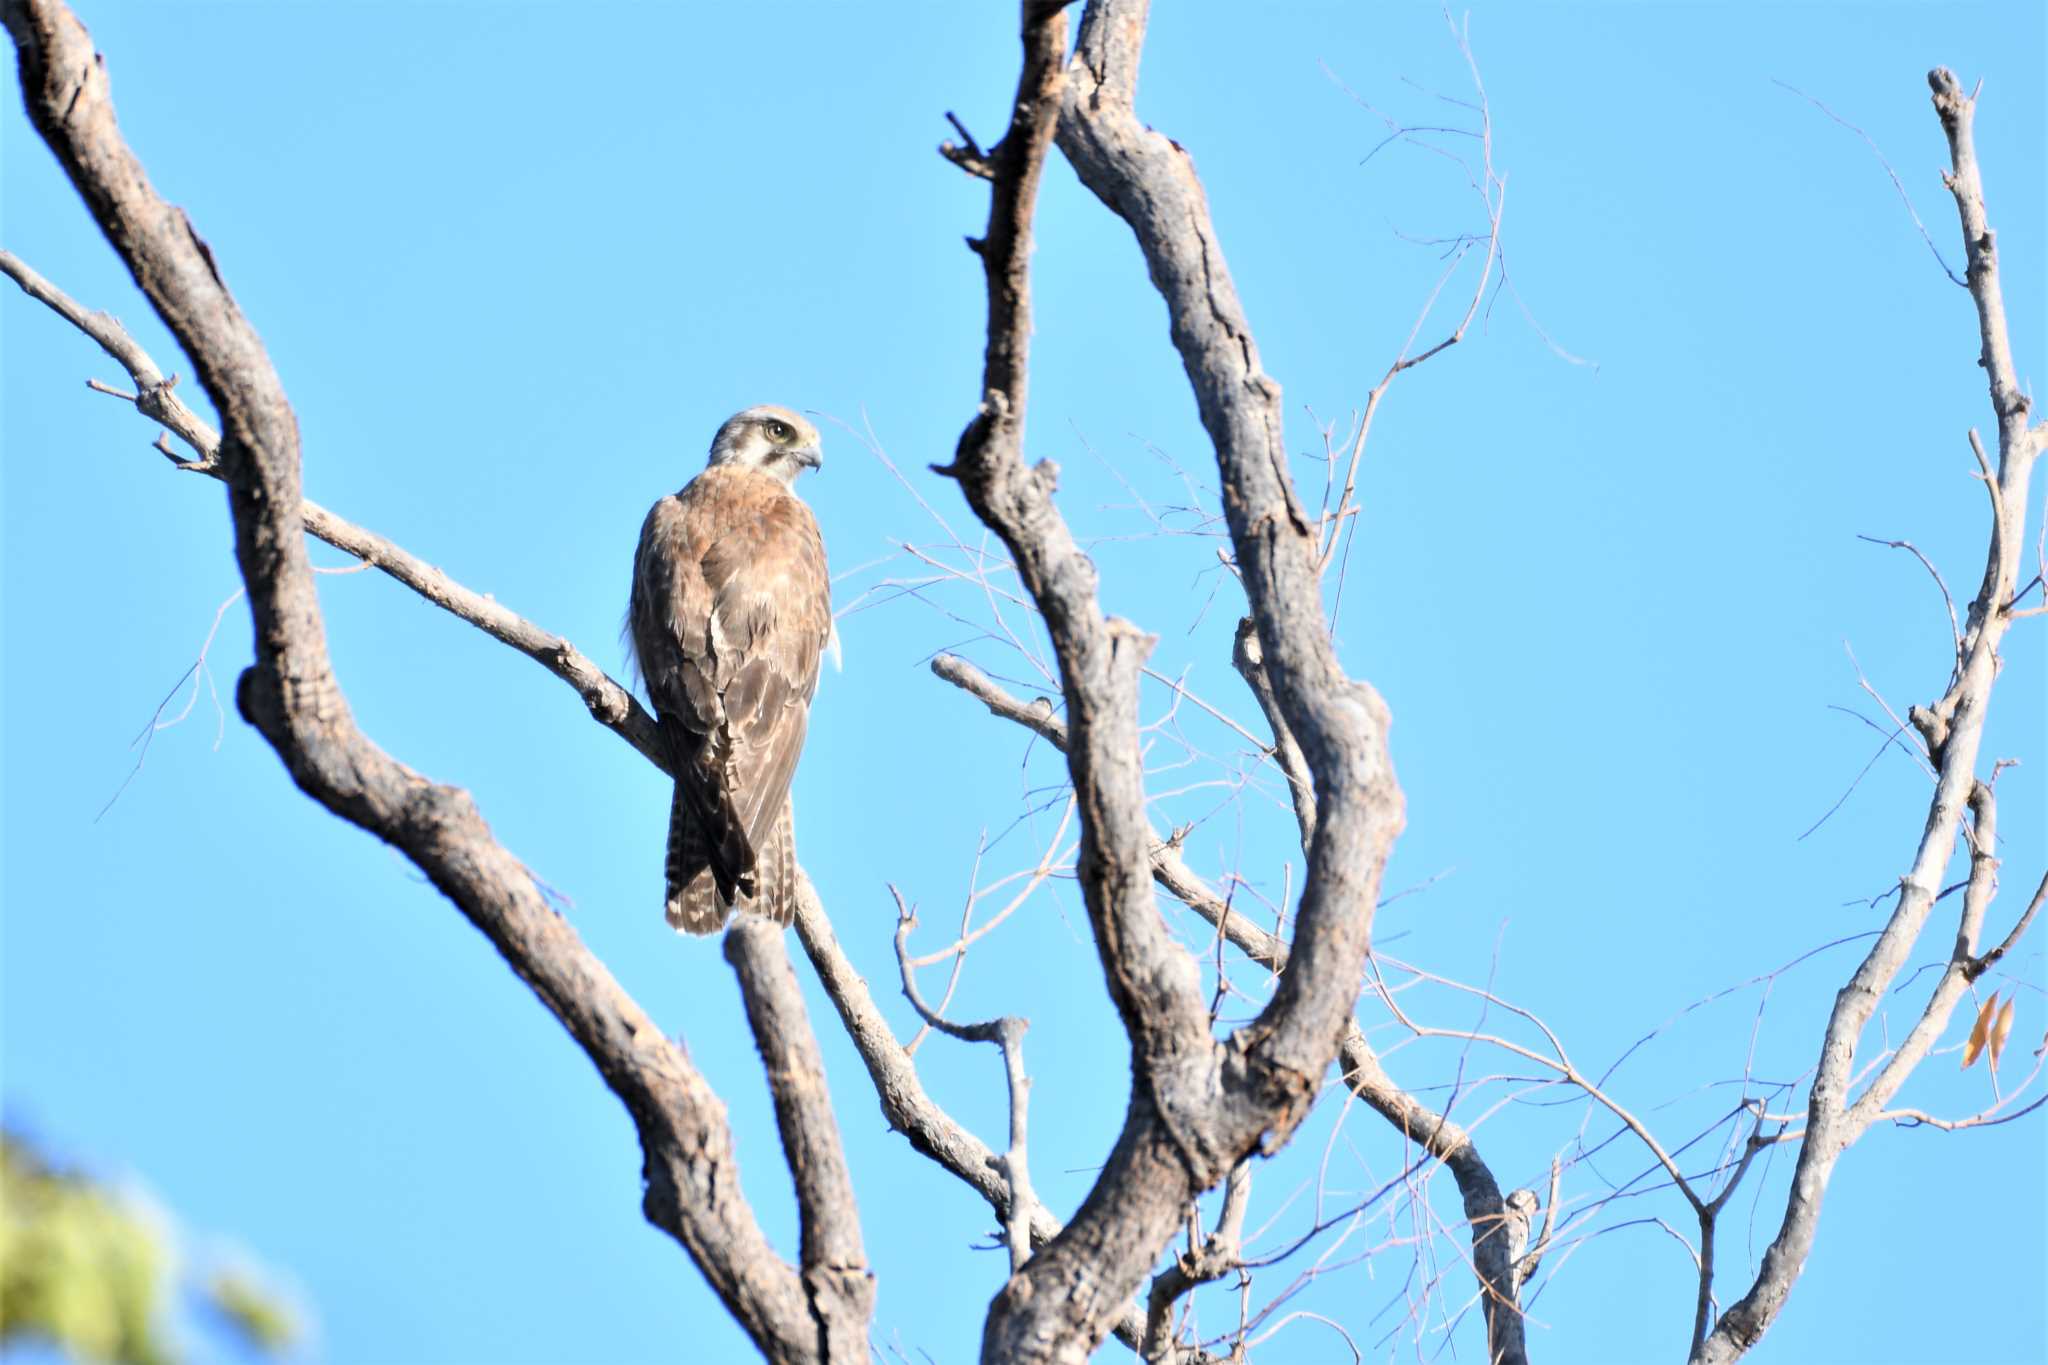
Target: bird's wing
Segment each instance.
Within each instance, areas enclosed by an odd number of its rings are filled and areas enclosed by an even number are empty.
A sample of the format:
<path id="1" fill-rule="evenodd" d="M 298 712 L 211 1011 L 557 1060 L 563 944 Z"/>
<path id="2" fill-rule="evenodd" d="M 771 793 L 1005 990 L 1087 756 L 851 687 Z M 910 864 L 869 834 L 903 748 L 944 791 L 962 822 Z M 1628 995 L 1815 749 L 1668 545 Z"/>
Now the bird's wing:
<path id="1" fill-rule="evenodd" d="M 703 574 L 703 559 L 715 534 L 717 510 L 696 486 L 699 480 L 679 494 L 657 501 L 644 523 L 636 559 L 628 620 L 636 662 L 670 745 L 681 810 L 686 807 L 696 823 L 698 836 L 691 844 L 706 854 L 725 897 L 750 880 L 755 857 L 725 779 L 729 747 L 724 743 L 725 719 L 713 647 L 713 594 Z"/>
<path id="2" fill-rule="evenodd" d="M 712 543 L 702 565 L 712 595 L 711 630 L 726 738 L 730 745 L 731 799 L 751 847 L 763 847 L 784 804 L 807 733 L 808 707 L 816 688 L 821 654 L 831 630 L 829 583 L 821 538 L 808 508 L 771 478 L 741 475 L 759 486 L 743 502 L 747 512 Z"/>

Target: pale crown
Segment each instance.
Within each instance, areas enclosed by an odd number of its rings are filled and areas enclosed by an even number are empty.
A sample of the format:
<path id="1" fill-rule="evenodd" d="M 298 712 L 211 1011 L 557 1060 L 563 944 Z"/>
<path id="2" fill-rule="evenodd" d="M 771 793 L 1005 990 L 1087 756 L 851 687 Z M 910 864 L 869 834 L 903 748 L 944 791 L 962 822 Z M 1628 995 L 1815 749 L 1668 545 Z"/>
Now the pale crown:
<path id="1" fill-rule="evenodd" d="M 712 443 L 709 460 L 711 466 L 733 465 L 758 469 L 791 484 L 804 468 L 819 469 L 822 461 L 820 437 L 814 425 L 793 410 L 776 405 L 758 405 L 735 414 L 722 425 Z"/>

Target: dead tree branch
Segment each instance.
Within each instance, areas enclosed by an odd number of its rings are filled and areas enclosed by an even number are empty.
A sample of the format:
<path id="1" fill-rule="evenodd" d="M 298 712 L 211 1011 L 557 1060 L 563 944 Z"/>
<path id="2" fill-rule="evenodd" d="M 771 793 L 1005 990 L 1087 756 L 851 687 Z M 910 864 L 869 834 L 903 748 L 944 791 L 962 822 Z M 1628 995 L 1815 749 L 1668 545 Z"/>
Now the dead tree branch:
<path id="1" fill-rule="evenodd" d="M 978 516 L 1002 537 L 1058 654 L 1069 736 L 1068 759 L 1083 830 L 1078 876 L 1110 992 L 1132 1042 L 1133 1092 L 1123 1132 L 1083 1206 L 1060 1236 L 1016 1272 L 992 1306 L 982 1348 L 984 1361 L 1079 1361 L 1121 1315 L 1192 1196 L 1220 1180 L 1249 1151 L 1283 1143 L 1312 1101 L 1355 1001 L 1380 871 L 1401 824 L 1401 800 L 1385 747 L 1386 710 L 1372 690 L 1345 678 L 1332 655 L 1319 597 L 1316 537 L 1287 474 L 1277 386 L 1263 374 L 1184 152 L 1140 123 L 1131 105 L 1147 7 L 1141 0 L 1090 0 L 1074 59 L 1063 68 L 1065 19 L 1058 5 L 1024 5 L 1024 61 L 1011 123 L 995 160 L 989 229 L 978 250 L 988 278 L 988 340 L 981 405 L 949 467 Z M 1169 935 L 1152 902 L 1150 844 L 1135 720 L 1137 675 L 1149 642 L 1131 626 L 1101 616 L 1092 568 L 1050 500 L 1057 474 L 1048 463 L 1026 469 L 1021 448 L 1028 337 L 1028 228 L 1043 156 L 1057 121 L 1061 148 L 1087 185 L 1134 227 L 1162 294 L 1223 475 L 1226 516 L 1274 686 L 1324 798 L 1299 920 L 1295 963 L 1257 1019 L 1220 1047 L 1212 1041 L 1194 962 Z"/>
<path id="2" fill-rule="evenodd" d="M 1534 1268 L 1517 1273 L 1507 1237 L 1488 1235 L 1510 1211 L 1499 1185 L 1466 1129 L 1409 1095 L 1386 1072 L 1355 1020 L 1350 1020 L 1340 1041 L 1338 1059 L 1344 1084 L 1393 1127 L 1449 1168 L 1461 1194 L 1472 1241 L 1472 1262 L 1480 1282 L 1488 1326 L 1490 1361 L 1495 1365 L 1518 1365 L 1527 1358 L 1517 1290 Z M 1153 880 L 1212 925 L 1250 960 L 1280 977 L 1287 969 L 1292 954 L 1286 941 L 1254 924 L 1243 912 L 1233 913 L 1227 901 L 1186 864 L 1176 840 L 1154 834 L 1150 855 Z M 934 658 L 931 671 L 981 701 L 994 715 L 1020 723 L 1063 751 L 1067 743 L 1066 728 L 1046 702 L 1023 703 L 969 663 L 949 654 Z M 1313 791 L 1296 804 L 1311 829 L 1316 818 Z"/>
<path id="3" fill-rule="evenodd" d="M 818 1047 L 779 925 L 758 916 L 741 916 L 727 930 L 722 948 L 737 977 L 748 1019 L 766 1072 L 781 1140 L 796 1189 L 800 1226 L 800 1270 L 821 1335 L 820 1358 L 830 1361 L 867 1361 L 867 1328 L 873 1313 L 875 1283 L 864 1254 L 858 1210 Z"/>
<path id="4" fill-rule="evenodd" d="M 1029 1022 L 1017 1016 L 1004 1016 L 985 1022 L 964 1025 L 945 1018 L 925 1003 L 916 983 L 915 969 L 907 951 L 908 934 L 916 927 L 916 916 L 892 885 L 898 909 L 898 926 L 894 941 L 904 995 L 926 1025 L 960 1041 L 991 1043 L 998 1047 L 1003 1061 L 1009 1102 L 1009 1150 L 991 1159 L 1009 1184 L 1009 1210 L 1004 1223 L 1013 1274 L 1032 1255 L 1031 1210 L 1036 1201 L 1031 1189 L 1028 1168 L 1028 1099 L 1030 1084 L 1022 1059 L 1022 1039 Z"/>
<path id="5" fill-rule="evenodd" d="M 910 1059 L 876 1007 L 866 985 L 837 942 L 813 886 L 803 878 L 797 925 L 801 942 L 869 1072 L 887 1121 L 919 1151 L 977 1191 L 1007 1225 L 1017 1206 L 994 1153 L 929 1099 Z M 584 696 L 593 716 L 665 772 L 669 761 L 651 717 L 625 687 L 594 668 L 581 651 L 485 595 L 464 586 L 392 542 L 305 501 L 301 505 L 307 532 L 385 571 L 434 604 L 533 659 Z M 118 357 L 134 360 L 137 384 L 160 371 L 142 349 L 107 314 L 85 310 L 13 256 L 0 251 L 0 270 L 23 283 L 26 292 L 46 303 Z M 209 465 L 220 444 L 218 434 L 194 414 L 188 426 L 174 427 Z M 1062 1226 L 1044 1206 L 1026 1197 L 1034 1246 L 1045 1244 Z M 1135 1351 L 1142 1337 L 1143 1317 L 1134 1307 L 1115 1325 L 1115 1335 Z M 1060 746 L 1065 742 L 1065 726 L 1054 720 Z M 1051 717 L 1049 703 L 1028 709 Z M 1185 1359 L 1197 1363 L 1209 1358 L 1196 1354 Z M 1222 898 L 1207 892 L 1218 907 Z"/>
<path id="6" fill-rule="evenodd" d="M 1023 62 L 1010 124 L 993 159 L 990 225 L 977 249 L 987 277 L 988 322 L 982 398 L 948 467 L 977 515 L 1003 538 L 1022 582 L 1041 612 L 1058 657 L 1069 732 L 1068 759 L 1082 826 L 1077 874 L 1109 988 L 1131 1040 L 1134 1084 L 1123 1136 L 1075 1220 L 1013 1275 L 991 1308 L 982 1348 L 984 1361 L 1079 1360 L 1096 1346 L 1125 1309 L 1185 1202 L 1235 1160 L 1213 1150 L 1193 1098 L 1210 1086 L 1180 1080 L 1213 1073 L 1213 1057 L 1194 964 L 1169 936 L 1152 903 L 1143 782 L 1136 713 L 1139 672 L 1151 642 L 1133 625 L 1103 617 L 1095 596 L 1095 571 L 1051 501 L 1058 471 L 1047 462 L 1027 469 L 1022 454 L 1029 332 L 1028 252 L 1037 187 L 1060 108 L 1068 29 L 1063 6 L 1028 0 L 1023 6 Z"/>
<path id="7" fill-rule="evenodd" d="M 825 911 L 808 877 L 800 874 L 796 930 L 869 1073 L 886 1122 L 918 1150 L 975 1190 L 1008 1228 L 1021 1205 L 1029 1217 L 1032 1245 L 1041 1248 L 1059 1233 L 1063 1224 L 1028 1192 L 1022 1201 L 1015 1199 L 998 1155 L 937 1105 L 925 1091 L 912 1058 L 890 1028 L 866 984 L 838 944 Z M 1141 1343 L 1145 1319 L 1133 1305 L 1113 1325 L 1116 1337 L 1136 1351 Z M 1216 1365 L 1208 1355 L 1197 1352 L 1184 1356 L 1178 1365 Z"/>
<path id="8" fill-rule="evenodd" d="M 645 1015 L 549 905 L 523 865 L 495 841 L 467 793 L 431 782 L 388 756 L 356 727 L 332 670 L 305 549 L 297 421 L 259 338 L 225 286 L 218 264 L 185 215 L 159 197 L 117 128 L 105 66 L 79 21 L 58 0 L 6 0 L 0 12 L 15 43 L 27 112 L 112 245 L 193 363 L 223 423 L 214 454 L 201 460 L 228 485 L 237 554 L 255 625 L 255 661 L 236 689 L 239 710 L 273 746 L 300 787 L 329 810 L 398 847 L 457 905 L 568 1029 L 633 1116 L 644 1149 L 647 1216 L 685 1246 L 712 1286 L 767 1357 L 780 1362 L 826 1360 L 832 1347 L 804 1282 L 769 1246 L 740 1191 L 735 1151 L 721 1104 L 681 1052 Z M 128 356 L 108 348 L 139 383 L 138 407 L 203 439 L 203 426 L 172 401 L 138 349 Z M 107 329 L 94 316 L 71 312 L 10 269 L 26 288 L 106 345 Z"/>
<path id="9" fill-rule="evenodd" d="M 1130 226 L 1169 311 L 1171 331 L 1218 459 L 1227 522 L 1273 690 L 1314 780 L 1319 813 L 1298 915 L 1291 965 L 1258 1019 L 1230 1041 L 1224 1066 L 1225 1092 L 1247 1102 L 1226 1119 L 1287 1135 L 1312 1098 L 1354 1006 L 1381 872 L 1403 822 L 1403 802 L 1386 747 L 1388 711 L 1370 686 L 1345 677 L 1333 654 L 1321 608 L 1317 540 L 1288 475 L 1278 385 L 1264 373 L 1188 155 L 1168 137 L 1143 125 L 1133 106 L 1147 7 L 1143 0 L 1093 0 L 1086 11 L 1059 122 L 1058 144 L 1085 185 Z"/>
<path id="10" fill-rule="evenodd" d="M 381 571 L 425 598 L 533 659 L 575 689 L 593 716 L 666 771 L 668 760 L 653 719 L 624 686 L 608 676 L 572 644 L 512 612 L 487 595 L 471 590 L 387 539 L 338 516 L 308 499 L 298 504 L 305 531 Z M 107 313 L 87 310 L 12 254 L 0 249 L 0 272 L 15 280 L 26 293 L 70 321 L 123 365 L 138 389 L 132 396 L 95 384 L 96 389 L 122 398 L 173 432 L 195 452 L 197 459 L 171 458 L 179 468 L 222 478 L 220 433 L 173 394 L 176 378 L 166 379 L 150 355 Z"/>
<path id="11" fill-rule="evenodd" d="M 2026 423 L 2030 405 L 2016 378 L 1999 279 L 1996 239 L 1988 221 L 1972 129 L 1975 103 L 1948 70 L 1938 68 L 1928 76 L 1936 112 L 1948 140 L 1952 169 L 1943 177 L 1955 200 L 1967 255 L 1966 282 L 1978 314 L 1980 353 L 1999 434 L 1997 467 L 1979 453 L 1993 509 L 1984 579 L 1967 615 L 1959 663 L 1946 693 L 1930 707 L 1913 707 L 1909 715 L 1925 741 L 1937 778 L 1923 831 L 1891 916 L 1864 960 L 1836 998 L 1824 1035 L 1783 1218 L 1750 1288 L 1719 1319 L 1692 1350 L 1692 1365 L 1726 1365 L 1755 1345 L 1782 1309 L 1813 1245 L 1825 1189 L 1837 1158 L 1879 1115 L 1912 1068 L 1900 1052 L 1852 1105 L 1849 1095 L 1860 1036 L 1927 925 L 1967 810 L 1977 821 L 1972 870 L 1952 959 L 1908 1041 L 1920 1054 L 1945 1027 L 1974 953 L 1974 938 L 1993 884 L 1990 788 L 1976 773 L 1983 729 L 2020 570 L 2032 468 L 2042 444 L 2043 428 Z"/>
<path id="12" fill-rule="evenodd" d="M 1251 1189 L 1251 1171 L 1248 1158 L 1234 1166 L 1227 1179 L 1224 1199 L 1213 1231 L 1198 1247 L 1193 1246 L 1153 1279 L 1147 1298 L 1146 1330 L 1140 1357 L 1147 1362 L 1172 1362 L 1180 1358 L 1173 1327 L 1173 1307 L 1189 1290 L 1229 1274 L 1240 1267 L 1244 1225 Z"/>

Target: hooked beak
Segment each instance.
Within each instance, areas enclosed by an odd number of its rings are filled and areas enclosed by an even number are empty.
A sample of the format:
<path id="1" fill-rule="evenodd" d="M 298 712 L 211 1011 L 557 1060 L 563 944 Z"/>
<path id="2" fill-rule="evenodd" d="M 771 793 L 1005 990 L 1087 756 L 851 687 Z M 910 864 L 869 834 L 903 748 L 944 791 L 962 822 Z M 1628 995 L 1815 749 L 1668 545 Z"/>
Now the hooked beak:
<path id="1" fill-rule="evenodd" d="M 822 454 L 818 444 L 814 442 L 795 448 L 791 453 L 792 457 L 799 466 L 817 470 L 822 469 Z"/>

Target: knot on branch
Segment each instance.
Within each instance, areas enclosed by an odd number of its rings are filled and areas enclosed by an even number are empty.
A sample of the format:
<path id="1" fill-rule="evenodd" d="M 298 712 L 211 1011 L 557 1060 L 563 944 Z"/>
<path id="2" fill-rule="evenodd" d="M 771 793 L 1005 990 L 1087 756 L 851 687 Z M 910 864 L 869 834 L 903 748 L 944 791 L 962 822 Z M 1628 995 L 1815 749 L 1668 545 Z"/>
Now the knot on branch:
<path id="1" fill-rule="evenodd" d="M 1267 1037 L 1248 1028 L 1237 1033 L 1225 1047 L 1221 1075 L 1224 1088 L 1238 1107 L 1251 1111 L 1263 1127 L 1256 1147 L 1260 1154 L 1270 1156 L 1286 1145 L 1295 1128 L 1306 1116 L 1320 1089 L 1320 1080 L 1260 1053 Z"/>
<path id="2" fill-rule="evenodd" d="M 605 686 L 600 686 L 584 694 L 584 699 L 591 714 L 595 719 L 609 727 L 616 727 L 625 721 L 630 712 L 628 696 L 621 689 Z M 565 653 L 575 653 L 572 649 Z"/>
<path id="3" fill-rule="evenodd" d="M 271 733 L 266 722 L 276 714 L 276 689 L 267 671 L 259 662 L 248 667 L 239 676 L 235 689 L 236 709 L 245 722 L 267 736 Z"/>
<path id="4" fill-rule="evenodd" d="M 173 414 L 182 405 L 175 397 L 173 391 L 180 381 L 181 376 L 174 373 L 157 383 L 141 385 L 134 401 L 137 407 L 143 414 L 165 425 L 174 425 Z"/>
<path id="5" fill-rule="evenodd" d="M 1967 107 L 1969 100 L 1962 92 L 1957 78 L 1951 70 L 1945 67 L 1937 67 L 1928 72 L 1927 78 L 1937 110 L 1946 120 Z"/>
<path id="6" fill-rule="evenodd" d="M 1157 643 L 1157 637 L 1145 631 L 1134 623 L 1124 618 L 1112 616 L 1106 622 L 1113 661 L 1135 670 L 1141 667 Z"/>
<path id="7" fill-rule="evenodd" d="M 1908 713 L 1909 721 L 1921 736 L 1928 749 L 1930 760 L 1939 768 L 1950 732 L 1950 721 L 1938 710 L 1915 705 L 1910 708 Z"/>
<path id="8" fill-rule="evenodd" d="M 1377 735 L 1384 736 L 1390 731 L 1392 722 L 1391 712 L 1385 701 L 1371 684 L 1362 680 L 1353 679 L 1348 682 L 1348 698 L 1351 704 L 1363 712 L 1366 719 Z"/>

